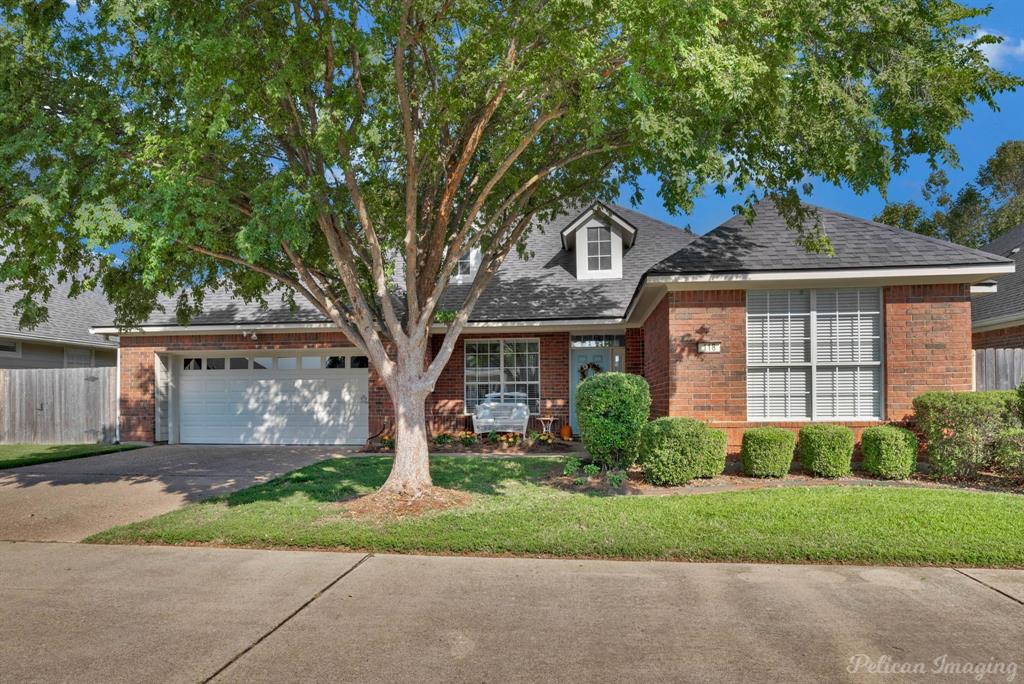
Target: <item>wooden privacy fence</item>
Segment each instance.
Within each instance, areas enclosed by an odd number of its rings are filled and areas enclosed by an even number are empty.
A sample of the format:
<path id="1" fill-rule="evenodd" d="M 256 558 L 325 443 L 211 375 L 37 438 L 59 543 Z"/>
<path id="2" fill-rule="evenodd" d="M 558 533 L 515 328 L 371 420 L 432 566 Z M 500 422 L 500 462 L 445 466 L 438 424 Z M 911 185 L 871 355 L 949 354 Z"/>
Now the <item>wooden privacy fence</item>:
<path id="1" fill-rule="evenodd" d="M 1006 348 L 1004 349 L 981 349 L 975 350 L 975 383 L 977 391 L 990 390 L 1015 389 L 1024 378 L 1024 348 Z"/>
<path id="2" fill-rule="evenodd" d="M 82 443 L 113 442 L 116 437 L 117 403 L 117 368 L 39 369 L 0 370 L 0 443 Z"/>

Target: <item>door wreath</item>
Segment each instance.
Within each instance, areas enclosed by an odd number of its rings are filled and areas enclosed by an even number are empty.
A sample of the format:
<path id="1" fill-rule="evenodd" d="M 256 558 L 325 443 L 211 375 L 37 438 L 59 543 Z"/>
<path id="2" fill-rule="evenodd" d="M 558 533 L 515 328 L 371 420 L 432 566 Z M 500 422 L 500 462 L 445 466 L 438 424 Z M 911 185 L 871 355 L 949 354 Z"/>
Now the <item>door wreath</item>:
<path id="1" fill-rule="evenodd" d="M 581 382 L 587 378 L 589 370 L 600 374 L 603 370 L 598 363 L 589 362 L 580 366 L 579 371 L 579 378 Z"/>

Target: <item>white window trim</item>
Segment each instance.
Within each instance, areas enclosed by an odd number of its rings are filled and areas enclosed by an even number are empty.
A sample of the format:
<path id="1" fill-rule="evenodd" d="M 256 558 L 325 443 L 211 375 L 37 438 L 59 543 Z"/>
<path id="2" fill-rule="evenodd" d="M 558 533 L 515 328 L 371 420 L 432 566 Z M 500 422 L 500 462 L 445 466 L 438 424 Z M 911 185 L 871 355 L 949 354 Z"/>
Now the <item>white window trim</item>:
<path id="1" fill-rule="evenodd" d="M 607 222 L 594 218 L 584 222 L 577 228 L 574 240 L 574 249 L 576 253 L 576 274 L 577 280 L 608 280 L 621 279 L 623 270 L 623 237 L 619 228 Z M 611 244 L 611 268 L 602 270 L 589 270 L 589 231 L 590 227 L 601 227 L 609 229 Z"/>
<path id="2" fill-rule="evenodd" d="M 501 346 L 508 342 L 533 342 L 537 344 L 538 363 L 537 364 L 538 408 L 537 412 L 530 411 L 531 416 L 540 415 L 542 411 L 542 405 L 543 398 L 541 394 L 542 386 L 542 371 L 541 344 L 539 338 L 525 337 L 515 337 L 511 338 L 472 338 L 463 340 L 463 415 L 469 416 L 473 413 L 467 409 L 468 405 L 466 373 L 466 345 L 470 343 L 497 343 Z M 499 350 L 499 365 L 502 390 L 504 394 L 504 354 Z M 534 384 L 528 381 L 520 384 Z"/>
<path id="3" fill-rule="evenodd" d="M 236 377 L 246 375 L 258 378 L 266 378 L 269 374 L 284 373 L 300 374 L 304 372 L 319 371 L 341 374 L 367 373 L 370 367 L 352 368 L 352 358 L 366 355 L 355 348 L 326 348 L 320 349 L 269 350 L 219 350 L 215 351 L 201 350 L 176 352 L 171 363 L 176 373 L 197 374 L 221 374 Z M 318 356 L 320 360 L 320 367 L 315 369 L 302 368 L 300 359 L 305 356 Z M 247 369 L 230 369 L 230 361 L 231 357 L 245 357 L 249 361 Z M 184 370 L 183 365 L 185 358 L 198 358 L 202 360 L 202 368 L 197 370 Z M 345 368 L 327 368 L 327 358 L 336 356 L 346 357 Z M 278 369 L 278 360 L 282 357 L 296 358 L 296 368 Z M 254 358 L 272 358 L 271 368 L 258 369 L 254 368 Z M 225 368 L 214 370 L 208 368 L 209 358 L 219 358 L 224 360 Z"/>
<path id="4" fill-rule="evenodd" d="M 8 338 L 3 338 L 3 342 L 13 342 L 16 350 L 12 351 L 0 350 L 0 357 L 20 358 L 22 355 L 22 344 L 19 340 Z"/>
<path id="5" fill-rule="evenodd" d="M 464 284 L 472 282 L 476 275 L 479 269 L 481 261 L 481 250 L 478 248 L 474 248 L 469 252 L 470 264 L 470 272 L 467 274 L 460 274 L 456 273 L 452 275 L 451 282 L 458 284 Z"/>
<path id="6" fill-rule="evenodd" d="M 883 421 L 886 413 L 886 391 L 887 379 L 885 362 L 886 356 L 886 330 L 884 288 L 858 287 L 839 287 L 835 288 L 783 288 L 787 289 L 808 289 L 810 293 L 810 362 L 782 364 L 751 363 L 749 356 L 749 344 L 746 344 L 746 368 L 771 368 L 810 367 L 810 384 L 811 418 L 750 418 L 749 389 L 745 388 L 745 399 L 747 399 L 747 422 L 771 424 L 783 422 L 791 423 Z M 818 367 L 817 358 L 817 294 L 819 289 L 877 289 L 879 293 L 879 315 L 880 326 L 879 345 L 879 362 L 841 363 L 822 363 L 821 367 L 858 367 L 867 366 L 878 367 L 880 380 L 879 393 L 879 407 L 881 416 L 850 416 L 824 417 L 819 414 L 816 399 Z M 749 308 L 745 312 L 745 327 L 748 323 Z"/>

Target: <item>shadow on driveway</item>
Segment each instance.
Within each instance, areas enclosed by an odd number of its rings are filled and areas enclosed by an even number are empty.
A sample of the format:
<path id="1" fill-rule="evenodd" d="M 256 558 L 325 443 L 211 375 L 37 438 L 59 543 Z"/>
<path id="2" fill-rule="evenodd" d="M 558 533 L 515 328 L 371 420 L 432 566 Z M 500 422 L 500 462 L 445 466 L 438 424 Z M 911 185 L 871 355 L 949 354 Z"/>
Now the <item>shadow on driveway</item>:
<path id="1" fill-rule="evenodd" d="M 321 460 L 347 455 L 352 449 L 341 447 L 310 446 L 290 447 L 175 445 L 153 447 L 71 460 L 34 465 L 0 472 L 0 540 L 75 541 L 113 526 L 141 520 L 173 510 L 191 502 L 225 494 L 266 481 L 287 472 Z"/>

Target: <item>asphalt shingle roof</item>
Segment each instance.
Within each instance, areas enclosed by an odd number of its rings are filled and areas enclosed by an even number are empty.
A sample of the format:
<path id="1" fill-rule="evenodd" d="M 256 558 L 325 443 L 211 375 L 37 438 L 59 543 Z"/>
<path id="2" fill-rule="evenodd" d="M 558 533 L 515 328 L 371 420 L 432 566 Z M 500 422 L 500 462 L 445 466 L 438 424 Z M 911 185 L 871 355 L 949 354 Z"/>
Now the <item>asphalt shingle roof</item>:
<path id="1" fill-rule="evenodd" d="M 18 290 L 8 290 L 0 285 L 0 337 L 31 339 L 89 346 L 117 348 L 118 342 L 105 340 L 102 336 L 89 333 L 90 326 L 109 325 L 114 317 L 114 310 L 101 291 L 84 292 L 74 299 L 69 298 L 70 283 L 60 283 L 55 280 L 50 298 L 46 305 L 49 312 L 49 319 L 32 330 L 21 330 L 13 307 L 23 294 Z"/>
<path id="2" fill-rule="evenodd" d="M 969 265 L 1001 264 L 1007 260 L 995 255 L 815 206 L 835 252 L 834 256 L 808 252 L 797 243 L 796 235 L 770 201 L 762 201 L 756 205 L 756 215 L 751 224 L 743 215 L 737 215 L 653 267 L 651 274 L 687 274 L 766 271 Z"/>
<path id="3" fill-rule="evenodd" d="M 695 239 L 693 234 L 625 207 L 611 204 L 611 209 L 637 229 L 636 242 L 623 254 L 623 275 L 622 279 L 577 281 L 575 275 L 575 253 L 562 250 L 560 231 L 589 207 L 576 207 L 541 228 L 533 230 L 527 240 L 528 259 L 523 259 L 514 253 L 510 254 L 478 301 L 471 317 L 472 322 L 615 318 L 623 316 L 644 273 L 656 262 Z M 293 311 L 275 295 L 268 296 L 267 308 L 233 298 L 228 292 L 220 291 L 206 294 L 203 313 L 192 319 L 191 325 L 206 325 L 252 323 L 258 324 L 322 322 L 324 317 L 300 297 L 295 298 L 299 307 Z M 451 284 L 441 303 L 441 309 L 457 309 L 471 286 L 467 284 Z M 145 325 L 177 325 L 173 299 L 163 299 L 164 312 L 155 311 Z"/>
<path id="4" fill-rule="evenodd" d="M 1024 256 L 1024 223 L 1011 229 L 982 248 L 987 252 L 1012 259 L 1018 267 L 1014 273 L 1003 275 L 997 278 L 997 292 L 978 296 L 972 299 L 972 318 L 975 323 L 986 320 L 1018 314 L 1024 318 Z M 1019 252 L 1011 253 L 1018 248 Z"/>

